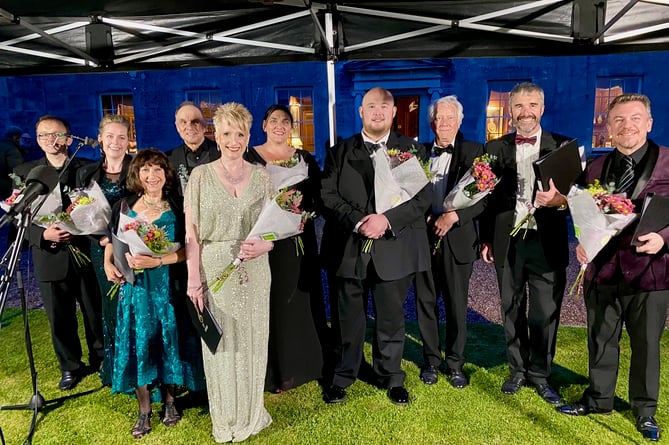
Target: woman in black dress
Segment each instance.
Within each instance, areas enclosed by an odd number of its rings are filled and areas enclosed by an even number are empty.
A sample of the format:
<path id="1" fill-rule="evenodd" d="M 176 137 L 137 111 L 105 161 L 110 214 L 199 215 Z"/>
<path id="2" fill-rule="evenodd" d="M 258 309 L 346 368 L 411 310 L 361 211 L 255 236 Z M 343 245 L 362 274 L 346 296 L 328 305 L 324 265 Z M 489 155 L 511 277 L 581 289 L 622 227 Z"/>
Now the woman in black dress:
<path id="1" fill-rule="evenodd" d="M 130 122 L 120 115 L 105 115 L 100 122 L 98 140 L 100 144 L 101 161 L 85 165 L 77 170 L 77 188 L 89 187 L 93 182 L 97 182 L 111 207 L 120 199 L 128 195 L 125 185 L 129 165 L 132 158 L 127 154 L 129 145 Z M 104 357 L 99 374 L 103 385 L 111 385 L 111 376 L 113 364 L 116 321 L 117 299 L 107 296 L 111 285 L 106 276 L 103 269 L 103 257 L 104 247 L 110 240 L 109 236 L 91 236 L 91 256 L 102 297 L 103 334 L 104 340 Z"/>
<path id="2" fill-rule="evenodd" d="M 278 393 L 322 377 L 327 334 L 320 269 L 318 263 L 318 250 L 313 219 L 305 223 L 304 232 L 300 235 L 274 242 L 274 249 L 268 253 L 272 278 L 270 297 L 270 328 L 268 361 L 265 390 Z M 299 190 L 303 195 L 302 210 L 319 212 L 320 208 L 320 169 L 314 157 L 306 151 L 292 147 L 288 144 L 293 122 L 292 115 L 286 106 L 272 105 L 265 113 L 262 126 L 267 138 L 265 143 L 248 149 L 245 155 L 247 161 L 262 165 L 275 164 L 292 160 L 301 164 L 295 169 L 304 168 L 305 162 L 309 177 L 287 187 Z"/>

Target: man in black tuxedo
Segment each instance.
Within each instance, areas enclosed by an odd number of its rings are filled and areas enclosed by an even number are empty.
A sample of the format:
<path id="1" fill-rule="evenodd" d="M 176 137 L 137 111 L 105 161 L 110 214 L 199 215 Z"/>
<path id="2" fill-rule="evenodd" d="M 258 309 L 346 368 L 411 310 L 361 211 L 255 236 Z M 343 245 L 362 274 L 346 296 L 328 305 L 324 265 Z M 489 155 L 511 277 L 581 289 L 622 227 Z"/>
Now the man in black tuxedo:
<path id="1" fill-rule="evenodd" d="M 464 140 L 459 130 L 464 117 L 463 108 L 456 96 L 445 96 L 432 103 L 428 111 L 431 127 L 435 135 L 434 142 L 425 146 L 429 154 L 432 173 L 432 205 L 428 218 L 428 233 L 432 247 L 432 271 L 417 274 L 415 280 L 417 316 L 422 339 L 425 364 L 421 371 L 420 378 L 425 384 L 435 384 L 438 379 L 438 370 L 441 361 L 438 325 L 438 309 L 436 302 L 440 292 L 444 299 L 446 319 L 445 354 L 447 376 L 451 385 L 459 389 L 466 387 L 469 382 L 462 369 L 465 361 L 464 352 L 467 335 L 467 316 L 469 281 L 479 251 L 477 230 L 474 220 L 484 209 L 484 201 L 480 201 L 472 206 L 460 209 L 444 209 L 444 199 L 462 177 L 471 167 L 475 158 L 482 155 L 484 151 L 483 144 Z"/>
<path id="2" fill-rule="evenodd" d="M 72 390 L 88 371 L 98 371 L 103 359 L 103 340 L 100 292 L 91 263 L 80 266 L 76 264 L 69 251 L 68 245 L 78 248 L 88 256 L 90 244 L 86 237 L 73 235 L 54 224 L 46 228 L 31 224 L 25 233 L 32 252 L 35 274 L 51 329 L 52 342 L 61 371 L 60 390 Z M 72 142 L 69 125 L 65 120 L 48 114 L 39 119 L 36 126 L 37 141 L 46 156 L 20 165 L 15 168 L 15 173 L 24 179 L 33 168 L 44 165 L 52 166 L 61 174 L 60 187 L 63 209 L 67 208 L 70 202 L 67 191 L 76 187 L 76 170 L 88 162 L 74 157 L 65 172 L 61 172 L 68 158 L 68 147 Z M 82 312 L 89 359 L 89 369 L 82 362 L 82 349 L 78 332 L 77 301 Z"/>
<path id="3" fill-rule="evenodd" d="M 202 165 L 220 158 L 220 152 L 215 141 L 205 137 L 206 123 L 202 112 L 193 102 L 187 101 L 179 105 L 175 113 L 175 126 L 184 143 L 166 152 L 171 166 L 177 173 L 179 179 L 178 190 L 182 196 L 189 176 L 195 166 Z"/>
<path id="4" fill-rule="evenodd" d="M 655 232 L 641 233 L 636 240 L 640 246 L 631 245 L 637 222 L 633 222 L 617 236 L 612 238 L 588 265 L 585 274 L 584 297 L 587 313 L 589 364 L 589 385 L 578 402 L 557 408 L 559 412 L 571 415 L 606 414 L 613 411 L 620 352 L 619 341 L 624 323 L 630 338 L 631 354 L 629 377 L 629 398 L 638 431 L 648 440 L 656 441 L 660 440 L 660 429 L 655 418 L 660 390 L 660 340 L 665 329 L 665 321 L 669 299 L 669 219 L 666 214 L 660 217 L 657 227 L 663 227 Z M 589 184 L 598 178 L 602 184 L 615 183 L 617 193 L 625 193 L 634 201 L 637 214 L 646 195 L 669 196 L 669 149 L 658 145 L 647 138 L 653 123 L 648 96 L 633 93 L 621 95 L 613 99 L 608 109 L 607 126 L 615 150 L 592 161 L 585 170 L 585 182 Z M 579 244 L 576 251 L 580 264 L 588 263 L 587 255 Z"/>
<path id="5" fill-rule="evenodd" d="M 365 336 L 367 288 L 372 291 L 376 318 L 373 346 L 373 368 L 380 385 L 388 388 L 388 396 L 394 404 L 408 405 L 409 396 L 404 386 L 405 373 L 400 368 L 405 338 L 403 303 L 413 274 L 429 269 L 429 252 L 424 215 L 430 203 L 430 188 L 427 184 L 413 198 L 382 213 L 376 213 L 374 183 L 375 171 L 372 156 L 385 156 L 387 149 L 397 149 L 404 152 L 414 150 L 419 158 L 424 158 L 424 147 L 411 139 L 391 131 L 392 124 L 396 111 L 392 94 L 383 88 L 376 87 L 366 93 L 359 111 L 363 127 L 362 132 L 341 143 L 328 155 L 322 180 L 322 193 L 326 217 L 322 245 L 323 257 L 329 259 L 329 268 L 334 271 L 335 280 L 330 285 L 330 294 L 337 297 L 337 313 L 333 318 L 337 346 L 333 383 L 325 390 L 324 400 L 329 403 L 342 402 L 346 396 L 345 388 L 352 384 L 357 377 L 363 358 L 363 348 Z M 363 245 L 372 242 L 370 252 L 363 252 Z"/>
<path id="6" fill-rule="evenodd" d="M 568 240 L 565 198 L 557 192 L 553 183 L 548 191 L 538 191 L 532 163 L 541 156 L 558 148 L 568 138 L 543 130 L 540 124 L 544 109 L 544 92 L 538 85 L 528 82 L 515 85 L 510 94 L 510 103 L 513 125 L 517 131 L 486 143 L 486 151 L 497 158 L 492 168 L 501 180 L 487 198 L 487 207 L 481 219 L 480 229 L 482 258 L 486 262 L 495 264 L 501 300 L 503 322 L 507 347 L 507 354 L 511 375 L 502 387 L 503 394 L 514 395 L 526 382 L 532 385 L 544 400 L 555 405 L 560 404 L 560 395 L 548 384 L 555 350 L 557 329 L 566 280 L 566 268 L 568 264 Z M 509 233 L 535 208 L 534 216 L 525 222 L 513 238 Z"/>

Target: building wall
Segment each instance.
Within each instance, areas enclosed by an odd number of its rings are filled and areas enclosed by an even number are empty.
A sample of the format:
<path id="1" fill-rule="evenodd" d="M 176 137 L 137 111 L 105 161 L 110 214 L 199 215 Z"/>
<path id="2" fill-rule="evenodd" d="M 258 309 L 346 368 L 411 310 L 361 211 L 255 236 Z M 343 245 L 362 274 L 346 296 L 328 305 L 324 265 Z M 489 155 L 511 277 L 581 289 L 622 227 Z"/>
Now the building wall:
<path id="1" fill-rule="evenodd" d="M 669 131 L 664 124 L 669 118 L 666 67 L 669 63 L 669 52 L 562 57 L 523 57 L 394 61 L 357 61 L 339 62 L 336 66 L 337 135 L 345 138 L 359 131 L 361 125 L 357 109 L 366 88 L 377 85 L 385 86 L 395 94 L 411 93 L 420 96 L 420 112 L 419 140 L 424 141 L 432 138 L 425 116 L 429 102 L 442 95 L 456 94 L 464 105 L 465 119 L 461 128 L 467 139 L 485 140 L 485 116 L 489 81 L 531 80 L 545 88 L 546 108 L 543 120 L 544 128 L 577 138 L 590 151 L 596 80 L 598 76 L 642 76 L 642 91 L 652 99 L 655 125 L 651 137 L 659 143 L 669 144 Z M 259 144 L 265 140 L 260 126 L 264 110 L 275 101 L 275 87 L 309 87 L 313 90 L 316 156 L 322 162 L 328 142 L 327 115 L 327 85 L 325 64 L 318 62 L 133 72 L 0 77 L 0 117 L 5 126 L 16 125 L 33 134 L 37 117 L 47 113 L 62 116 L 71 122 L 73 135 L 97 136 L 97 124 L 101 116 L 100 94 L 131 93 L 134 100 L 138 147 L 156 147 L 165 151 L 181 143 L 174 127 L 173 111 L 184 100 L 186 90 L 220 89 L 222 102 L 237 101 L 246 105 L 255 117 L 250 144 Z M 97 153 L 86 147 L 83 156 L 94 157 Z"/>

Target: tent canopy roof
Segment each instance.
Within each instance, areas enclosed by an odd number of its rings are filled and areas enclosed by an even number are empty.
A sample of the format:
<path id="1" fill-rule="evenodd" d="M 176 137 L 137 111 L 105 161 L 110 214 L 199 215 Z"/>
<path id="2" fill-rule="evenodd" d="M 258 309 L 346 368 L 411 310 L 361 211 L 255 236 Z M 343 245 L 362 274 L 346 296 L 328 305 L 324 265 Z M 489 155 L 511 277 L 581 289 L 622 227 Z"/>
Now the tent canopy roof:
<path id="1" fill-rule="evenodd" d="M 64 2 L 25 0 L 5 0 L 0 8 L 0 66 L 5 74 L 64 73 L 266 63 L 306 60 L 402 59 L 526 55 L 570 55 L 669 49 L 669 0 L 586 0 L 480 1 L 376 1 L 240 0 L 191 0 L 179 3 L 154 0 L 75 0 Z"/>

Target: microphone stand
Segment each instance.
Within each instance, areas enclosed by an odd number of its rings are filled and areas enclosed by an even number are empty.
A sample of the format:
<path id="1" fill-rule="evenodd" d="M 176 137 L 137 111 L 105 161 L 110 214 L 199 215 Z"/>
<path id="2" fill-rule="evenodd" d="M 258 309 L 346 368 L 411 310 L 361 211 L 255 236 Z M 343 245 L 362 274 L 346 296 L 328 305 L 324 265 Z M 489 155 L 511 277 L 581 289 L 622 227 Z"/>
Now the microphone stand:
<path id="1" fill-rule="evenodd" d="M 24 329 L 24 337 L 31 375 L 33 393 L 30 400 L 27 404 L 0 406 L 0 410 L 32 410 L 33 414 L 28 435 L 24 443 L 31 444 L 35 429 L 38 411 L 47 403 L 38 390 L 37 373 L 35 366 L 28 316 L 28 311 L 25 292 L 20 271 L 17 271 L 16 275 L 18 288 L 21 301 Z M 9 289 L 21 252 L 21 241 L 25 233 L 26 229 L 32 220 L 30 207 L 27 207 L 25 211 L 19 215 L 19 223 L 16 238 L 3 258 L 4 262 L 9 253 L 9 260 L 5 272 L 0 280 L 0 298 L 2 302 L 1 307 L 3 307 L 6 300 Z"/>
<path id="2" fill-rule="evenodd" d="M 25 404 L 0 406 L 0 410 L 32 410 L 33 414 L 28 434 L 24 443 L 31 445 L 35 430 L 37 417 L 39 410 L 49 403 L 44 398 L 39 392 L 29 324 L 26 297 L 21 274 L 19 269 L 16 273 L 18 291 L 20 296 L 24 328 L 24 340 L 30 368 L 33 393 L 29 402 Z M 4 273 L 0 278 L 0 328 L 2 315 L 9 290 L 21 253 L 21 246 L 26 230 L 32 222 L 33 216 L 43 205 L 49 193 L 47 193 L 37 204 L 33 212 L 32 206 L 28 206 L 18 216 L 18 228 L 15 240 L 12 243 L 0 262 L 0 266 L 4 265 L 9 254 L 9 260 Z M 65 162 L 59 174 L 56 186 L 60 188 L 60 181 L 73 159 L 84 144 L 80 141 L 73 154 Z"/>

